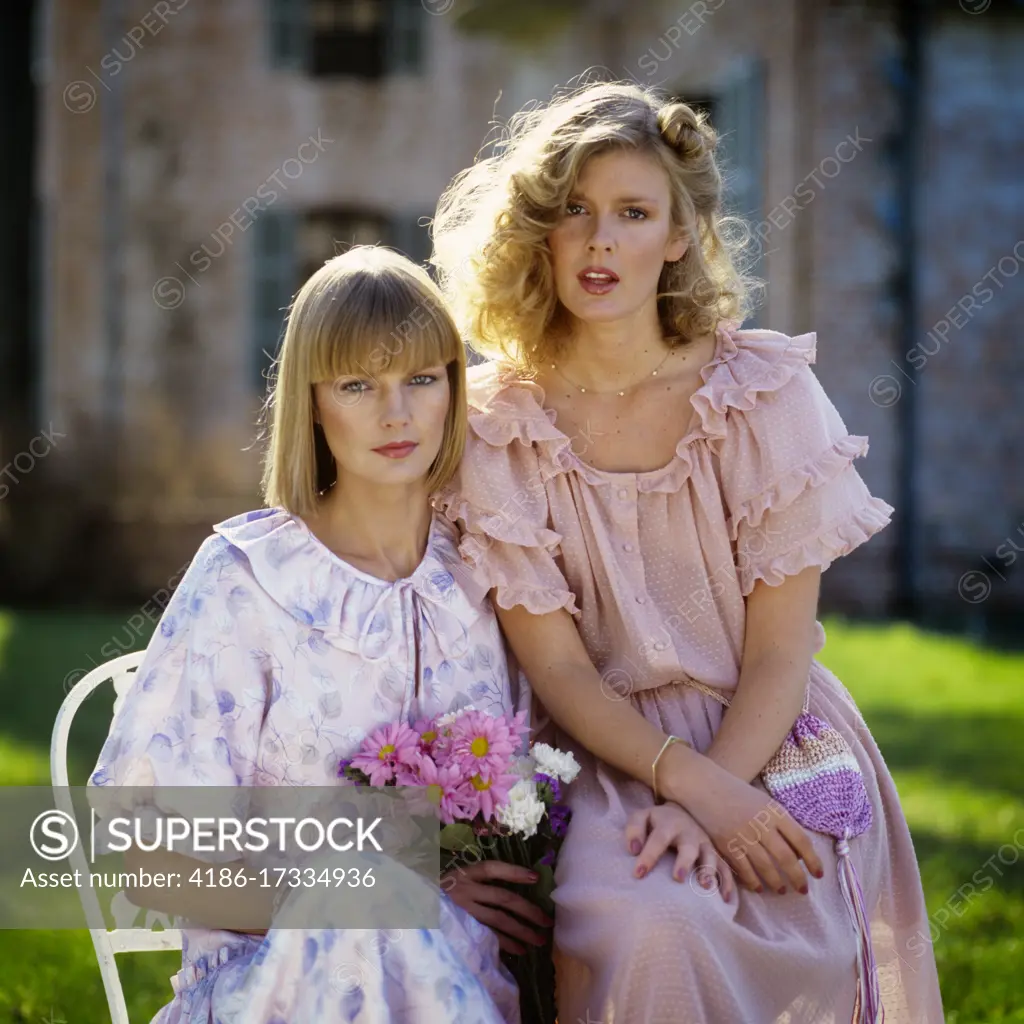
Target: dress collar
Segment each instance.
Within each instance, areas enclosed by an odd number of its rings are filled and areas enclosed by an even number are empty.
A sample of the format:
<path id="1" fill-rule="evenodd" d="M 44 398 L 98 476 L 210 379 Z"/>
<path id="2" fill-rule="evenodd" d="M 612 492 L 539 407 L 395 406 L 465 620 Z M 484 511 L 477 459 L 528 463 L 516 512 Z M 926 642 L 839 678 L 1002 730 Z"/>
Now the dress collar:
<path id="1" fill-rule="evenodd" d="M 325 642 L 375 662 L 385 656 L 393 641 L 402 636 L 415 615 L 437 635 L 440 646 L 456 658 L 469 643 L 469 628 L 482 612 L 486 595 L 462 563 L 457 546 L 457 530 L 438 513 L 432 516 L 424 558 L 410 576 L 394 581 L 381 580 L 340 559 L 315 537 L 302 520 L 281 508 L 265 508 L 238 515 L 213 527 L 248 563 L 259 586 L 287 613 L 316 632 Z"/>
<path id="2" fill-rule="evenodd" d="M 705 441 L 715 445 L 726 437 L 729 411 L 748 412 L 764 394 L 779 390 L 796 372 L 815 361 L 816 335 L 811 333 L 791 337 L 770 330 L 739 330 L 734 322 L 722 322 L 717 329 L 714 357 L 701 369 L 702 384 L 689 399 L 695 414 L 687 432 L 679 439 L 672 459 L 665 466 L 635 474 L 601 470 L 590 465 L 575 452 L 572 439 L 556 426 L 556 412 L 544 407 L 545 391 L 533 380 L 521 378 L 510 365 L 491 362 L 472 367 L 467 373 L 470 427 L 476 435 L 492 447 L 505 447 L 515 440 L 537 449 L 541 477 L 545 480 L 572 471 L 593 486 L 619 485 L 627 476 L 642 491 L 674 492 L 681 488 L 692 472 L 694 442 Z"/>

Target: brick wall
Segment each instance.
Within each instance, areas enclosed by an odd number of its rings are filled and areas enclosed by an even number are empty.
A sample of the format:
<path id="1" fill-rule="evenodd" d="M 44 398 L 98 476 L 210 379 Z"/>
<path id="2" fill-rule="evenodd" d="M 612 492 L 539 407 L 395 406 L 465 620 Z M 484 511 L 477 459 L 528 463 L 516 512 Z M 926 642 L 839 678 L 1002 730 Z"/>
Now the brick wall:
<path id="1" fill-rule="evenodd" d="M 175 0 L 157 30 L 146 0 L 125 2 L 125 34 L 114 46 L 102 37 L 99 0 L 57 0 L 47 50 L 39 182 L 50 224 L 43 418 L 69 435 L 47 467 L 64 499 L 61 521 L 47 492 L 39 501 L 48 536 L 74 536 L 75 510 L 92 499 L 114 525 L 107 533 L 136 589 L 160 583 L 215 520 L 257 503 L 258 450 L 253 444 L 261 396 L 252 378 L 252 229 L 236 226 L 225 243 L 221 226 L 277 174 L 280 208 L 348 205 L 429 213 L 452 175 L 472 162 L 492 122 L 591 68 L 694 97 L 720 96 L 746 67 L 763 75 L 761 191 L 768 292 L 759 322 L 788 332 L 818 331 L 818 376 L 853 432 L 871 436 L 871 455 L 858 466 L 876 495 L 897 502 L 897 406 L 872 394 L 872 380 L 896 372 L 898 311 L 893 300 L 895 178 L 886 143 L 899 128 L 893 77 L 898 44 L 894 5 L 784 0 L 768 5 L 739 0 L 683 6 L 652 1 L 580 23 L 530 49 L 456 31 L 452 16 L 426 17 L 426 70 L 377 81 L 317 80 L 269 67 L 261 5 L 239 0 L 208 4 Z M 1022 22 L 963 16 L 935 22 L 929 46 L 919 262 L 922 338 L 1016 242 L 1020 219 L 1021 98 L 1012 77 Z M 1013 343 L 1014 315 L 1021 307 L 1017 276 L 929 358 L 918 379 L 922 442 L 917 456 L 922 515 L 918 533 L 928 594 L 948 600 L 971 558 L 996 549 L 1024 517 L 1022 476 L 1010 471 L 1020 427 L 1021 349 Z M 123 87 L 124 352 L 112 361 L 103 324 L 104 128 L 117 84 Z M 825 606 L 881 615 L 893 596 L 895 531 L 891 528 L 825 575 Z M 60 544 L 35 544 L 37 570 L 60 576 Z"/>

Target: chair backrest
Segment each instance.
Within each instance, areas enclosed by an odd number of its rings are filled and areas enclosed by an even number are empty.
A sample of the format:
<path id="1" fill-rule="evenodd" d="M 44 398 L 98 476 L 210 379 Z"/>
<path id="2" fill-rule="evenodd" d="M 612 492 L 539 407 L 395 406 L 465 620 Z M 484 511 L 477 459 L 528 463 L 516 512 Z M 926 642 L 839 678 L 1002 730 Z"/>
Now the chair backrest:
<path id="1" fill-rule="evenodd" d="M 113 1024 L 130 1024 L 115 959 L 116 953 L 182 949 L 181 929 L 171 927 L 173 920 L 163 914 L 137 907 L 129 902 L 122 891 L 114 897 L 111 909 L 118 927 L 113 930 L 102 928 L 90 929 L 99 964 Z M 112 680 L 116 694 L 111 724 L 116 720 L 145 652 L 134 652 L 114 659 L 92 670 L 68 692 L 58 712 L 52 731 L 50 757 L 52 782 L 56 807 L 74 816 L 74 809 L 70 798 L 67 758 L 68 738 L 75 713 L 97 687 L 108 679 Z M 101 911 L 96 892 L 88 885 L 78 889 L 88 921 L 102 921 Z M 71 866 L 87 875 L 91 868 L 79 843 L 69 855 Z M 154 923 L 160 925 L 163 930 L 153 930 Z M 143 923 L 137 927 L 140 916 Z"/>

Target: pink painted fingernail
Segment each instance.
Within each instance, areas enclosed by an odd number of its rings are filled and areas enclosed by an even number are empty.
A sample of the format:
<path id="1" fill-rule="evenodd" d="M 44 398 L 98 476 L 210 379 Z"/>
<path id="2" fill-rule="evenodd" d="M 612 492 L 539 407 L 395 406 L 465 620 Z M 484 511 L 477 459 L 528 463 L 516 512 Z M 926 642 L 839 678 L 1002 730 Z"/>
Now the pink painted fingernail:
<path id="1" fill-rule="evenodd" d="M 639 840 L 633 839 L 630 844 L 630 850 L 631 854 L 636 855 L 640 853 L 642 848 Z"/>
<path id="2" fill-rule="evenodd" d="M 635 874 L 637 878 L 642 878 L 646 875 L 647 871 L 646 867 L 642 865 L 637 867 Z"/>
<path id="3" fill-rule="evenodd" d="M 786 894 L 787 890 L 788 889 L 784 886 L 777 891 L 781 895 Z"/>
<path id="4" fill-rule="evenodd" d="M 800 893 L 806 895 L 809 891 L 807 886 L 802 886 L 799 890 Z"/>

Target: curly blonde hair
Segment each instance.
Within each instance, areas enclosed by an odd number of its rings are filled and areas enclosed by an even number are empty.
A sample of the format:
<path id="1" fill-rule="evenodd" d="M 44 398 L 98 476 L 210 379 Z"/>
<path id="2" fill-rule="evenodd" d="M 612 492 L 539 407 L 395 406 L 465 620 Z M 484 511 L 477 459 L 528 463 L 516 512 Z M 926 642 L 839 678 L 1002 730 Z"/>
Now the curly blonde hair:
<path id="1" fill-rule="evenodd" d="M 456 175 L 439 201 L 433 224 L 434 252 L 431 259 L 456 321 L 471 347 L 481 354 L 532 373 L 542 363 L 563 354 L 572 318 L 557 297 L 547 236 L 559 222 L 585 162 L 594 155 L 618 148 L 650 154 L 669 175 L 672 223 L 691 240 L 683 259 L 665 264 L 658 283 L 658 311 L 665 339 L 672 347 L 713 330 L 721 320 L 743 321 L 758 283 L 743 272 L 751 235 L 743 222 L 722 212 L 723 178 L 715 156 L 717 136 L 704 113 L 632 83 L 594 83 L 557 96 L 548 105 L 525 109 L 512 116 L 504 139 L 496 139 L 498 151 Z"/>

